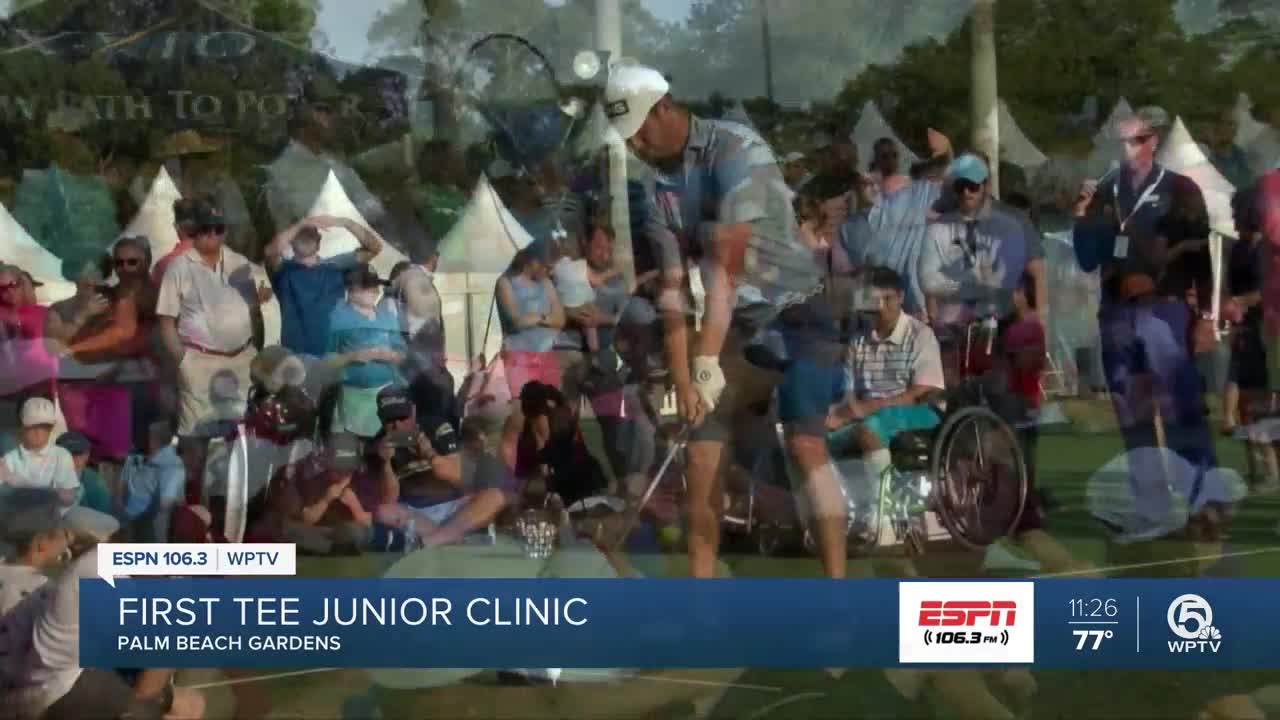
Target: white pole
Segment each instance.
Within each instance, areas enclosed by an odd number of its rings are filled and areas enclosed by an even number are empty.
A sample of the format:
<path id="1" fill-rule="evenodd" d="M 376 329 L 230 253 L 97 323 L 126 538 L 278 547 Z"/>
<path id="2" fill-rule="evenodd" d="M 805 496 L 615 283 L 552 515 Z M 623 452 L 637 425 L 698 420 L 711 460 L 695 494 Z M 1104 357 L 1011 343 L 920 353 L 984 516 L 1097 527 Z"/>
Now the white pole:
<path id="1" fill-rule="evenodd" d="M 995 0 L 975 0 L 972 13 L 971 104 L 971 116 L 973 131 L 972 141 L 975 148 L 986 154 L 990 161 L 991 194 L 999 198 L 999 138 L 997 65 L 994 28 L 995 22 Z"/>
<path id="2" fill-rule="evenodd" d="M 632 250 L 630 215 L 627 191 L 627 152 L 624 145 L 610 142 L 608 146 L 608 190 L 610 201 L 610 219 L 615 234 L 614 261 L 621 269 L 628 290 L 634 290 L 635 284 L 634 258 Z M 620 0 L 596 0 L 595 45 L 598 51 L 607 51 L 610 63 L 616 62 L 622 57 L 622 26 Z"/>

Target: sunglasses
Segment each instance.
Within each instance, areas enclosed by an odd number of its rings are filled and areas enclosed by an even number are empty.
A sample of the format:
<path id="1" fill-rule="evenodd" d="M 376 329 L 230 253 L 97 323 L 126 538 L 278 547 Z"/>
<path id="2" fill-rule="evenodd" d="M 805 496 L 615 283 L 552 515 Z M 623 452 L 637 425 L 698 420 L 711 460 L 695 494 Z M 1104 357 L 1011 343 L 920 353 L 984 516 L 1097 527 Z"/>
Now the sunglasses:
<path id="1" fill-rule="evenodd" d="M 206 234 L 224 235 L 228 227 L 224 224 L 215 224 L 205 225 L 183 224 L 180 228 L 181 233 L 187 236 L 196 237 Z"/>
<path id="2" fill-rule="evenodd" d="M 115 258 L 113 262 L 114 266 L 118 268 L 134 268 L 140 266 L 143 262 L 141 258 Z"/>
<path id="3" fill-rule="evenodd" d="M 1156 135 L 1153 133 L 1148 133 L 1126 138 L 1122 138 L 1123 143 L 1131 147 L 1137 147 L 1142 145 L 1152 139 Z"/>
<path id="4" fill-rule="evenodd" d="M 952 187 L 956 193 L 961 195 L 966 194 L 975 194 L 981 191 L 983 185 L 967 180 L 962 179 L 954 182 Z"/>

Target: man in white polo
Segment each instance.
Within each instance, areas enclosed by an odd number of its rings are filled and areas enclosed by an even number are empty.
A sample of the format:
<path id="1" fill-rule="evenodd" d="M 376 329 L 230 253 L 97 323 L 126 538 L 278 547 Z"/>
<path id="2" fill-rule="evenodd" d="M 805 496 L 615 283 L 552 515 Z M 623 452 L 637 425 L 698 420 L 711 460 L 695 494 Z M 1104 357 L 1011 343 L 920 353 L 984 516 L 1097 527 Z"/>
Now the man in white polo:
<path id="1" fill-rule="evenodd" d="M 227 227 L 222 211 L 208 198 L 184 199 L 175 204 L 175 217 L 183 237 L 192 238 L 192 247 L 173 260 L 164 273 L 156 308 L 163 345 L 178 369 L 180 447 L 187 470 L 187 503 L 201 504 L 202 479 L 209 438 L 226 434 L 230 426 L 244 415 L 250 383 L 250 365 L 257 352 L 253 344 L 253 313 L 269 295 L 269 289 L 255 287 L 250 261 L 224 245 Z"/>

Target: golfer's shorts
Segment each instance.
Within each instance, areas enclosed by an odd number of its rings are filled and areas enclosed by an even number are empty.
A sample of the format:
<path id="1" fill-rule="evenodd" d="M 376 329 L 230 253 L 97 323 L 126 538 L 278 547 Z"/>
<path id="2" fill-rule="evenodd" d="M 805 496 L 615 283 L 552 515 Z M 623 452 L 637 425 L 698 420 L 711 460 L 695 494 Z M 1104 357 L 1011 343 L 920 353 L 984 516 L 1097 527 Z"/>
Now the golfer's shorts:
<path id="1" fill-rule="evenodd" d="M 690 436 L 690 440 L 727 441 L 733 427 L 748 413 L 759 415 L 767 412 L 773 391 L 777 389 L 779 418 L 791 432 L 821 436 L 825 433 L 825 419 L 830 407 L 844 393 L 844 372 L 840 361 L 843 355 L 837 325 L 819 295 L 813 300 L 786 308 L 768 327 L 781 336 L 786 355 L 780 381 L 777 372 L 756 367 L 746 359 L 745 350 L 760 328 L 743 323 L 747 329 L 731 329 L 721 356 L 721 364 L 726 380 L 726 390 L 716 410 Z"/>

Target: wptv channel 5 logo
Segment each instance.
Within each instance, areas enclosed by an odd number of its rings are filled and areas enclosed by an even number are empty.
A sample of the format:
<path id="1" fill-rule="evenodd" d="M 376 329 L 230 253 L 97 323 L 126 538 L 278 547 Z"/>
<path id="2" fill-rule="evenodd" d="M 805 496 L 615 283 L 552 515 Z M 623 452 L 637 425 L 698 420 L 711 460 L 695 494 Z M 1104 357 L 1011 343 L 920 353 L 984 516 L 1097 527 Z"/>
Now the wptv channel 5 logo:
<path id="1" fill-rule="evenodd" d="M 1178 639 L 1166 641 L 1170 653 L 1218 653 L 1222 644 L 1222 633 L 1213 623 L 1213 609 L 1209 602 L 1198 594 L 1183 594 L 1172 601 L 1167 609 L 1166 618 L 1169 629 Z"/>
<path id="2" fill-rule="evenodd" d="M 904 582 L 899 585 L 899 663 L 1034 663 L 1034 584 L 1029 582 Z"/>

